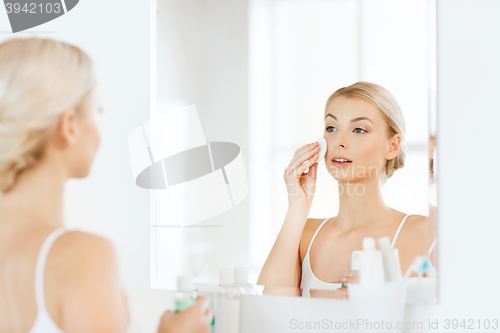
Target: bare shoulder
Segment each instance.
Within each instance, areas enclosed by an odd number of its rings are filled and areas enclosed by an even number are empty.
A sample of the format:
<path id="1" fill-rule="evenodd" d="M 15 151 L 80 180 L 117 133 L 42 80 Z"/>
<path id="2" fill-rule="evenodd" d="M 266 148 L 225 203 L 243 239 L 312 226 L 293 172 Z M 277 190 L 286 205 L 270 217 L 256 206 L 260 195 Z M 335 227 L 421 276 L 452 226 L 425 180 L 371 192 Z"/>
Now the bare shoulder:
<path id="1" fill-rule="evenodd" d="M 83 277 L 88 279 L 91 275 L 108 274 L 116 270 L 117 262 L 117 257 L 115 249 L 111 242 L 103 237 L 79 231 L 71 231 L 64 234 L 55 242 L 51 251 L 50 261 L 47 261 L 47 266 L 51 266 L 62 277 L 65 282 L 78 281 Z"/>
<path id="2" fill-rule="evenodd" d="M 55 242 L 47 261 L 46 278 L 46 292 L 51 296 L 47 299 L 48 311 L 64 331 L 81 332 L 113 332 L 124 331 L 129 319 L 126 296 L 119 282 L 117 257 L 115 249 L 110 241 L 100 236 L 78 231 L 71 231 L 62 235 Z"/>
<path id="3" fill-rule="evenodd" d="M 58 241 L 54 245 L 54 247 L 62 252 L 72 256 L 72 257 L 76 256 L 83 259 L 87 257 L 97 255 L 100 257 L 104 257 L 104 259 L 115 256 L 115 251 L 114 247 L 110 241 L 103 237 L 96 235 L 79 231 L 71 231 L 62 235 Z"/>
<path id="4" fill-rule="evenodd" d="M 301 264 L 306 254 L 311 240 L 314 234 L 320 225 L 326 218 L 308 218 L 304 226 L 304 228 L 301 237 L 299 246 L 299 250 L 301 262 Z"/>
<path id="5" fill-rule="evenodd" d="M 436 228 L 435 221 L 427 216 L 415 214 L 408 216 L 407 221 L 405 221 L 406 229 L 411 232 L 415 234 L 415 233 L 426 238 L 434 238 L 436 233 Z"/>
<path id="6" fill-rule="evenodd" d="M 399 243 L 397 247 L 403 248 L 413 257 L 418 254 L 426 254 L 436 236 L 436 228 L 434 220 L 422 215 L 415 214 L 408 217 L 401 231 L 397 241 Z"/>

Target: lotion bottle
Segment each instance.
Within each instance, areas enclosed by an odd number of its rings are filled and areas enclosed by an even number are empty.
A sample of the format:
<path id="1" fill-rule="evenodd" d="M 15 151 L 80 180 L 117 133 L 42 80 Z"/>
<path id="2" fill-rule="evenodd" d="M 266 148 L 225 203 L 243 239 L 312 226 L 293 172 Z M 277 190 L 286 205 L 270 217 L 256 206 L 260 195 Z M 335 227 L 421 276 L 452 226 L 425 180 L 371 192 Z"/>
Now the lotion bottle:
<path id="1" fill-rule="evenodd" d="M 349 276 L 359 275 L 359 253 L 362 251 L 354 251 L 352 252 L 351 263 L 351 270 L 344 275 Z M 342 283 L 342 288 L 346 287 L 347 285 L 348 284 Z"/>
<path id="2" fill-rule="evenodd" d="M 236 268 L 235 269 L 235 282 L 234 286 L 237 287 L 240 295 L 255 295 L 259 294 L 257 292 L 248 281 L 248 271 L 246 268 L 242 267 L 238 267 Z"/>
<path id="3" fill-rule="evenodd" d="M 196 303 L 197 297 L 197 291 L 194 287 L 193 281 L 191 276 L 177 276 L 177 291 L 175 297 L 175 309 L 174 313 L 180 312 L 191 306 Z"/>
<path id="4" fill-rule="evenodd" d="M 219 285 L 217 288 L 215 296 L 215 304 L 214 325 L 215 333 L 233 333 L 238 332 L 239 326 L 239 291 L 234 285 L 235 278 L 233 269 L 225 268 L 221 268 L 219 272 Z"/>
<path id="5" fill-rule="evenodd" d="M 374 286 L 383 285 L 385 282 L 383 259 L 381 251 L 377 250 L 375 246 L 375 239 L 372 237 L 365 237 L 362 242 L 363 248 L 359 255 L 359 284 L 366 286 Z"/>
<path id="6" fill-rule="evenodd" d="M 390 241 L 389 237 L 386 236 L 378 239 L 378 243 L 382 253 L 384 268 L 385 278 L 387 282 L 392 281 L 402 281 L 402 275 L 399 258 L 399 253 L 397 248 L 391 247 Z"/>

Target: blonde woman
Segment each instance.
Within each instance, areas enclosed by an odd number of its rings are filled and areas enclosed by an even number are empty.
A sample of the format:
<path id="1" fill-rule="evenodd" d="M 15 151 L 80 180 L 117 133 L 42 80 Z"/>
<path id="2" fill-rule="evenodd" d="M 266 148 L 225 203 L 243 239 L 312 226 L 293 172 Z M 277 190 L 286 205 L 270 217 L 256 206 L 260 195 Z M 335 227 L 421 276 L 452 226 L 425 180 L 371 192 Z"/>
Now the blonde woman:
<path id="1" fill-rule="evenodd" d="M 71 178 L 87 177 L 100 141 L 100 136 L 94 120 L 94 114 L 100 107 L 95 93 L 96 83 L 90 58 L 81 50 L 65 43 L 45 39 L 31 38 L 10 40 L 0 45 L 0 308 L 0 332 L 19 333 L 102 332 L 124 332 L 129 322 L 129 316 L 126 295 L 119 284 L 116 255 L 113 246 L 105 239 L 91 234 L 65 230 L 62 213 L 65 181 Z M 206 298 L 201 297 L 196 304 L 180 314 L 165 313 L 161 319 L 158 332 L 182 333 L 187 332 L 199 333 L 207 331 L 211 317 Z"/>
<path id="2" fill-rule="evenodd" d="M 327 100 L 324 115 L 325 124 L 323 137 L 327 140 L 328 148 L 324 159 L 327 170 L 338 183 L 339 197 L 339 210 L 337 216 L 325 219 L 308 218 L 315 191 L 319 148 L 317 143 L 308 144 L 298 149 L 284 173 L 288 194 L 288 209 L 285 220 L 273 247 L 262 269 L 257 283 L 266 287 L 264 292 L 268 293 L 337 298 L 346 298 L 346 288 L 341 288 L 341 283 L 355 281 L 356 277 L 343 276 L 351 267 L 351 252 L 362 249 L 362 238 L 390 236 L 393 246 L 399 249 L 401 268 L 404 273 L 416 256 L 422 254 L 430 255 L 431 262 L 435 265 L 436 251 L 432 251 L 435 237 L 434 221 L 421 215 L 410 215 L 387 206 L 382 198 L 381 187 L 396 171 L 405 165 L 405 123 L 398 104 L 390 92 L 378 85 L 366 82 L 358 82 L 335 91 Z"/>

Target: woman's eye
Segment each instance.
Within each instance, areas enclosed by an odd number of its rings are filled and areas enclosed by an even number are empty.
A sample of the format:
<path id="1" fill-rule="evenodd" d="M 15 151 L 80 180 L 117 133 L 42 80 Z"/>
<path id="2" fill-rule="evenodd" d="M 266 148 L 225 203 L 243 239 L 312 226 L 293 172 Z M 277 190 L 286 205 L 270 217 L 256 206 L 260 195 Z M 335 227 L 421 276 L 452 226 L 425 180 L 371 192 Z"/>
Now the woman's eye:
<path id="1" fill-rule="evenodd" d="M 353 131 L 360 130 L 365 132 L 355 132 L 357 133 L 361 133 L 368 132 L 366 130 L 359 128 L 357 128 Z"/>
<path id="2" fill-rule="evenodd" d="M 356 128 L 354 131 L 357 133 L 361 133 L 359 134 L 366 132 L 367 132 L 367 131 L 361 128 Z M 331 132 L 332 132 L 334 131 L 329 129 L 335 129 L 336 131 L 336 128 L 332 126 L 328 126 L 326 129 L 326 131 Z M 356 130 L 360 130 L 364 132 L 360 132 Z"/>
<path id="3" fill-rule="evenodd" d="M 326 131 L 331 132 L 329 129 L 332 128 L 332 129 L 336 127 L 330 126 L 329 125 L 326 129 Z"/>

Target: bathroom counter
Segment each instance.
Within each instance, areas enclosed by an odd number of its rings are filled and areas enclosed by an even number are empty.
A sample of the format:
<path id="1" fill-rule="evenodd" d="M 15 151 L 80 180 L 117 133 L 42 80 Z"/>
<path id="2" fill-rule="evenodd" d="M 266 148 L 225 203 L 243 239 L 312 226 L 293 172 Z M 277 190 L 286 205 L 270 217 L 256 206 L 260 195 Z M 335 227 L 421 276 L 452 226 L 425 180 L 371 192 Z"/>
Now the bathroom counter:
<path id="1" fill-rule="evenodd" d="M 314 331 L 321 332 L 357 332 L 354 328 L 357 319 L 351 313 L 349 300 L 298 297 L 266 295 L 257 296 L 241 295 L 240 321 L 241 327 L 240 333 L 261 333 L 310 332 Z M 411 323 L 413 328 L 404 329 L 403 332 L 425 332 L 428 327 L 432 307 L 437 306 L 433 304 L 425 305 L 407 304 L 405 310 L 405 323 Z M 373 332 L 386 332 L 381 329 L 377 329 Z M 398 332 L 397 328 L 386 331 Z"/>

